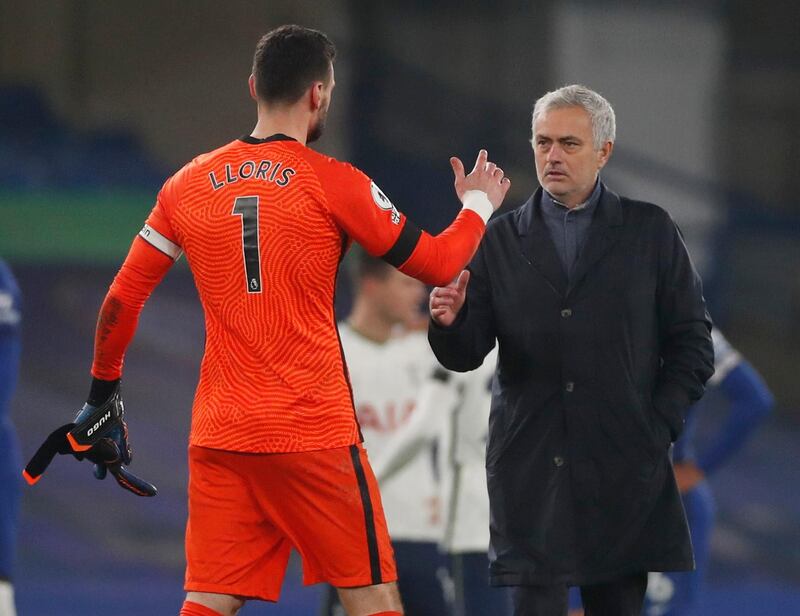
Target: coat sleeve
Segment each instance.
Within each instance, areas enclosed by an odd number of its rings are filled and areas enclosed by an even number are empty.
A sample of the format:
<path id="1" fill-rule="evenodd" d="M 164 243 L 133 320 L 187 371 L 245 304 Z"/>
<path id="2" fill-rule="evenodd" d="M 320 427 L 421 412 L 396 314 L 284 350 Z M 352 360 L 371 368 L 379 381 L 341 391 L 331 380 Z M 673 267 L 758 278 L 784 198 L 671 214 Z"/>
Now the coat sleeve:
<path id="1" fill-rule="evenodd" d="M 448 369 L 459 372 L 464 372 L 476 369 L 481 365 L 485 357 L 495 345 L 496 333 L 491 296 L 491 289 L 486 261 L 486 241 L 479 249 L 469 266 L 470 278 L 466 293 L 466 301 L 455 322 L 449 327 L 443 327 L 437 324 L 431 319 L 429 323 L 428 337 L 431 347 L 440 363 Z"/>
<path id="2" fill-rule="evenodd" d="M 659 244 L 659 268 L 657 293 L 659 337 L 661 365 L 657 379 L 652 404 L 669 425 L 672 441 L 676 440 L 682 431 L 687 407 L 703 396 L 705 383 L 714 372 L 714 352 L 710 333 L 712 325 L 703 297 L 701 280 L 692 263 L 680 232 L 669 216 L 665 215 L 661 228 L 661 236 Z"/>

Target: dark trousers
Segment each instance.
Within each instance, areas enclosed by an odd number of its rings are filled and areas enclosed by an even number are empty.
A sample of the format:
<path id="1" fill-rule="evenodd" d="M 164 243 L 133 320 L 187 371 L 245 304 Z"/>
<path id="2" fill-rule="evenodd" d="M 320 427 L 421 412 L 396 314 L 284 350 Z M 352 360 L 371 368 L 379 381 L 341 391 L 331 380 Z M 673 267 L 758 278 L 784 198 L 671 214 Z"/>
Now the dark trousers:
<path id="1" fill-rule="evenodd" d="M 450 577 L 453 583 L 453 603 L 451 616 L 509 616 L 511 612 L 511 601 L 509 589 L 505 587 L 494 587 L 487 584 L 487 575 L 489 562 L 487 552 L 470 552 L 449 555 L 449 567 Z"/>
<path id="2" fill-rule="evenodd" d="M 641 614 L 647 583 L 647 573 L 640 573 L 608 582 L 580 587 L 581 596 L 586 616 L 637 616 Z M 568 606 L 568 588 L 564 585 L 553 586 L 522 586 L 514 587 L 512 592 L 514 607 L 514 616 L 567 616 Z"/>

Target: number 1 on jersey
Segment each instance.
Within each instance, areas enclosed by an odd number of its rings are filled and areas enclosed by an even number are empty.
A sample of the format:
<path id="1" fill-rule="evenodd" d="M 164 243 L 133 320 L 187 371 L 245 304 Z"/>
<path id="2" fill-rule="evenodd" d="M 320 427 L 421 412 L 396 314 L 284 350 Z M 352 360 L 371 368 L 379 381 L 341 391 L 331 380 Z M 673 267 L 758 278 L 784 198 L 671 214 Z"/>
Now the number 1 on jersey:
<path id="1" fill-rule="evenodd" d="M 248 196 L 246 197 L 237 197 L 234 202 L 234 206 L 231 215 L 241 216 L 242 222 L 242 239 L 243 253 L 246 277 L 247 293 L 260 293 L 262 288 L 260 265 L 259 224 L 259 196 Z"/>

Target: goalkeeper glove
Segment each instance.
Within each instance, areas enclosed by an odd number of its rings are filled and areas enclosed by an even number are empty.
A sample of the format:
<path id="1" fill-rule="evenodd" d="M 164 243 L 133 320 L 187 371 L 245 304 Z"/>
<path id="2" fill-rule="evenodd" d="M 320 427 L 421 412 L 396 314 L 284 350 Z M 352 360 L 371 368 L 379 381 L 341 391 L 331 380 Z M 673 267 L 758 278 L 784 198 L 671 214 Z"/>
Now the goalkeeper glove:
<path id="1" fill-rule="evenodd" d="M 127 426 L 124 420 L 124 408 L 119 389 L 119 381 L 108 383 L 113 386 L 112 394 L 99 406 L 92 405 L 87 402 L 78 413 L 74 423 L 64 425 L 52 432 L 30 460 L 23 473 L 27 482 L 32 485 L 38 481 L 56 454 L 71 454 L 79 460 L 87 459 L 94 463 L 95 478 L 104 479 L 109 470 L 121 487 L 141 496 L 154 496 L 157 492 L 156 487 L 130 473 L 125 467 L 131 463 L 131 452 L 127 439 Z"/>

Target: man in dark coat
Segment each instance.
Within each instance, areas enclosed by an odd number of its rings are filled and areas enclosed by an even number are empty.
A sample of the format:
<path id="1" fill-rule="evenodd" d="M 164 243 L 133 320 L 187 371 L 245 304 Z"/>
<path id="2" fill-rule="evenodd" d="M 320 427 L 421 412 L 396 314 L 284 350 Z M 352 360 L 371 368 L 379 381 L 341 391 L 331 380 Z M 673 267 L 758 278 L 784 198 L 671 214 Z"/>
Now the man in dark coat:
<path id="1" fill-rule="evenodd" d="M 567 613 L 567 587 L 579 585 L 587 615 L 639 616 L 649 571 L 692 570 L 693 558 L 685 517 L 669 459 L 669 448 L 681 432 L 686 408 L 701 396 L 714 367 L 711 328 L 699 279 L 677 227 L 663 208 L 618 196 L 599 181 L 599 172 L 609 159 L 615 136 L 615 114 L 605 98 L 583 86 L 565 86 L 538 99 L 533 114 L 533 145 L 540 188 L 523 206 L 491 222 L 477 255 L 456 282 L 431 293 L 429 341 L 441 364 L 456 371 L 474 370 L 498 340 L 499 357 L 494 381 L 486 464 L 491 508 L 490 584 L 514 586 L 515 615 L 560 616 Z"/>

